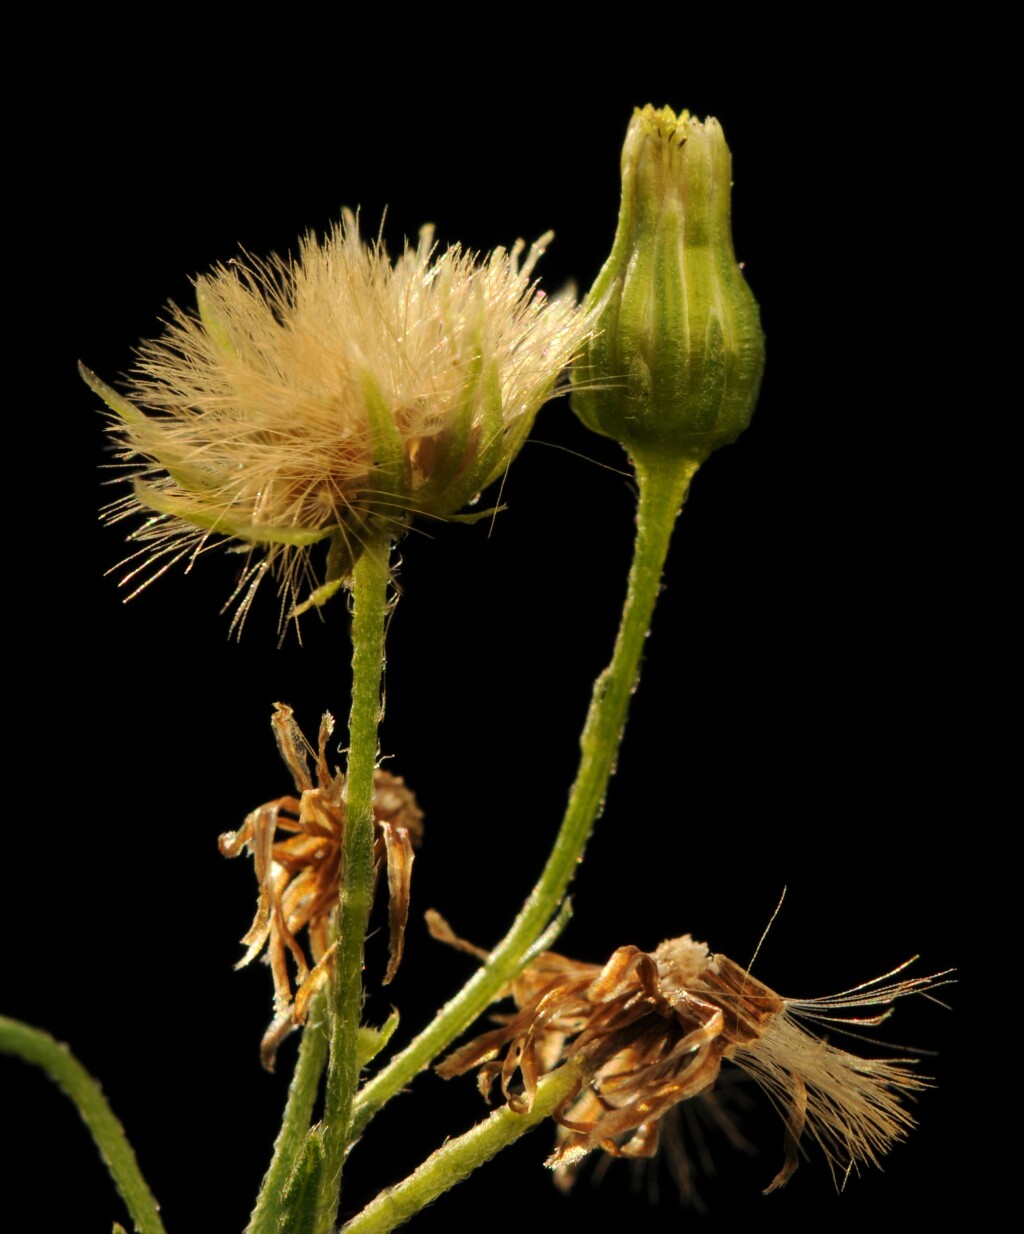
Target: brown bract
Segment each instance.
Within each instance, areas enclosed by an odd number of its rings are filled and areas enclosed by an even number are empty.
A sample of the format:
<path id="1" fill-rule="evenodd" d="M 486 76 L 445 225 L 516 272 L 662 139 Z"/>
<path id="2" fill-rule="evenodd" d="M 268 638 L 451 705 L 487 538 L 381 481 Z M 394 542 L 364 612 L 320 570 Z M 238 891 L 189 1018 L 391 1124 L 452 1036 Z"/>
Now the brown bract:
<path id="1" fill-rule="evenodd" d="M 796 1170 L 803 1137 L 818 1141 L 834 1170 L 843 1173 L 873 1163 L 914 1124 L 902 1099 L 927 1085 L 912 1069 L 913 1059 L 862 1059 L 819 1038 L 799 1024 L 800 1017 L 858 1029 L 878 1025 L 889 1012 L 859 1018 L 844 1014 L 852 1008 L 886 1006 L 903 995 L 935 989 L 947 974 L 891 981 L 906 965 L 848 992 L 815 1000 L 786 1000 L 729 959 L 686 936 L 662 943 L 652 954 L 633 946 L 620 947 L 603 967 L 544 952 L 512 985 L 519 1012 L 448 1056 L 436 1069 L 446 1079 L 479 1066 L 479 1084 L 486 1097 L 496 1078 L 509 1105 L 520 1113 L 531 1109 L 538 1078 L 568 1058 L 582 1061 L 590 1079 L 554 1115 L 560 1126 L 556 1151 L 547 1161 L 569 1182 L 574 1165 L 595 1148 L 616 1156 L 649 1157 L 657 1151 L 662 1119 L 681 1102 L 707 1093 L 718 1081 L 723 1062 L 732 1062 L 753 1076 L 767 1092 L 787 1123 L 785 1161 L 766 1191 L 781 1187 Z M 434 934 L 446 936 L 435 919 Z"/>
<path id="2" fill-rule="evenodd" d="M 285 796 L 264 804 L 249 814 L 240 830 L 223 834 L 218 843 L 223 855 L 232 857 L 247 849 L 253 855 L 260 894 L 253 924 L 242 940 L 249 950 L 236 967 L 248 965 L 265 947 L 275 986 L 275 1016 L 260 1046 L 264 1065 L 272 1071 L 278 1045 L 293 1028 L 305 1022 L 311 998 L 329 976 L 335 947 L 334 921 L 343 869 L 343 844 L 345 832 L 344 774 L 329 767 L 325 753 L 335 722 L 327 712 L 322 718 L 316 751 L 307 742 L 294 719 L 291 707 L 276 703 L 272 726 L 281 756 L 291 772 L 299 797 Z M 375 772 L 374 823 L 374 872 L 386 864 L 389 894 L 389 961 L 383 984 L 390 983 L 400 963 L 409 908 L 413 848 L 422 839 L 422 812 L 402 779 L 379 769 Z M 307 928 L 309 957 L 295 936 Z M 287 955 L 292 955 L 295 969 L 294 987 L 288 970 Z M 310 775 L 310 759 L 315 767 L 316 784 Z M 279 831 L 290 837 L 278 839 Z"/>

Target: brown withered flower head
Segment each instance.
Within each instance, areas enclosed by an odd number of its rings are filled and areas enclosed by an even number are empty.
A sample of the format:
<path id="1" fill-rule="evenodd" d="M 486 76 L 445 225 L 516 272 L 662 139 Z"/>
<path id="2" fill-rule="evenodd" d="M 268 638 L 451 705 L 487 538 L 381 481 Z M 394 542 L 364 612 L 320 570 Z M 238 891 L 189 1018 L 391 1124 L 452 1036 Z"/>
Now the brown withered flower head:
<path id="1" fill-rule="evenodd" d="M 259 889 L 258 907 L 251 927 L 241 941 L 249 948 L 237 967 L 246 966 L 265 949 L 273 975 L 275 1015 L 260 1046 L 264 1065 L 272 1071 L 279 1042 L 306 1019 L 311 998 L 330 974 L 336 942 L 332 934 L 342 872 L 345 828 L 344 775 L 328 765 L 326 750 L 335 722 L 327 712 L 322 718 L 316 751 L 305 740 L 289 706 L 278 703 L 271 723 L 281 756 L 290 770 L 298 796 L 283 796 L 250 812 L 240 830 L 223 834 L 218 841 L 221 853 L 231 858 L 246 850 L 252 852 Z M 389 960 L 383 984 L 391 982 L 400 963 L 409 908 L 413 849 L 422 839 L 422 814 L 411 791 L 401 778 L 378 769 L 375 773 L 374 822 L 374 869 L 386 866 L 389 894 Z M 309 956 L 296 937 L 305 928 L 308 938 Z M 291 955 L 295 969 L 294 986 L 289 973 L 287 955 Z M 310 760 L 315 768 L 316 784 L 310 773 Z M 279 831 L 289 838 L 277 839 Z"/>
<path id="2" fill-rule="evenodd" d="M 865 1060 L 816 1036 L 802 1021 L 858 1030 L 877 1026 L 890 1012 L 850 1015 L 858 1008 L 886 1008 L 897 998 L 936 989 L 948 975 L 900 979 L 907 965 L 840 994 L 809 1000 L 784 999 L 735 963 L 684 934 L 647 953 L 632 945 L 619 948 L 602 968 L 545 952 L 524 971 L 511 988 L 520 1011 L 444 1059 L 437 1069 L 445 1079 L 479 1066 L 479 1084 L 486 1097 L 496 1078 L 510 1107 L 523 1113 L 531 1108 L 539 1077 L 570 1057 L 582 1063 L 589 1081 L 554 1114 L 559 1126 L 557 1149 L 547 1162 L 565 1185 L 571 1182 L 576 1164 L 595 1148 L 617 1157 L 653 1157 L 666 1116 L 688 1099 L 707 1095 L 718 1080 L 723 1062 L 731 1062 L 752 1076 L 768 1094 L 786 1123 L 785 1160 L 766 1192 L 782 1187 L 795 1172 L 805 1135 L 820 1144 L 835 1175 L 873 1164 L 914 1125 L 903 1099 L 928 1085 L 908 1058 Z M 434 934 L 469 950 L 453 936 L 434 920 Z"/>

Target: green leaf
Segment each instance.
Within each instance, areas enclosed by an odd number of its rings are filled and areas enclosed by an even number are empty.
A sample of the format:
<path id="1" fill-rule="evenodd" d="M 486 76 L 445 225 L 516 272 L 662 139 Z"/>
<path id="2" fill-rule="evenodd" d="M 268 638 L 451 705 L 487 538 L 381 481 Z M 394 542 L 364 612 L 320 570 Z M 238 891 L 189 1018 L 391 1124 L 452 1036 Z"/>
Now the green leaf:
<path id="1" fill-rule="evenodd" d="M 144 413 L 112 387 L 108 385 L 79 360 L 78 370 L 81 377 L 94 393 L 98 395 L 108 408 L 128 423 L 133 424 L 145 423 L 148 419 Z"/>
<path id="2" fill-rule="evenodd" d="M 397 1027 L 399 1022 L 399 1011 L 394 1008 L 384 1025 L 379 1030 L 366 1026 L 361 1026 L 358 1030 L 358 1039 L 357 1054 L 359 1069 L 363 1068 L 384 1048 Z"/>
<path id="3" fill-rule="evenodd" d="M 252 543 L 274 543 L 305 547 L 326 539 L 337 530 L 333 526 L 321 528 L 282 527 L 233 520 L 228 512 L 190 501 L 188 497 L 169 493 L 140 479 L 134 481 L 135 495 L 140 504 L 159 513 L 179 518 L 196 526 L 229 537 L 236 537 Z"/>

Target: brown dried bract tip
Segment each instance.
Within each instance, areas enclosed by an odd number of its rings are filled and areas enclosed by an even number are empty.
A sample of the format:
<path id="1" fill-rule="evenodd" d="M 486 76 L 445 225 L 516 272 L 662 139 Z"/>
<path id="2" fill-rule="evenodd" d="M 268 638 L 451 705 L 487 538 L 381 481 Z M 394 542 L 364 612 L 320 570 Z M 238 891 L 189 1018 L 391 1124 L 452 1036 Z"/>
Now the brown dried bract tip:
<path id="1" fill-rule="evenodd" d="M 218 843 L 222 854 L 232 858 L 247 848 L 253 855 L 260 896 L 253 924 L 242 940 L 249 950 L 236 967 L 248 965 L 266 947 L 275 987 L 275 1016 L 262 1041 L 261 1052 L 265 1068 L 273 1070 L 277 1047 L 293 1028 L 305 1022 L 311 998 L 330 975 L 335 942 L 333 926 L 342 873 L 345 826 L 344 774 L 329 767 L 325 751 L 335 723 L 327 712 L 322 718 L 316 751 L 307 743 L 288 706 L 278 703 L 271 721 L 280 754 L 290 770 L 299 797 L 286 796 L 264 804 L 249 814 L 239 831 L 223 833 Z M 374 872 L 386 863 L 389 893 L 389 961 L 383 984 L 390 983 L 400 963 L 409 908 L 413 849 L 422 839 L 422 814 L 411 791 L 400 778 L 378 769 L 375 773 L 374 822 Z M 310 961 L 296 937 L 304 927 L 308 930 Z M 290 952 L 296 969 L 293 991 L 286 958 Z M 310 759 L 315 767 L 316 785 L 310 776 Z M 290 833 L 290 838 L 277 840 L 278 831 Z"/>
<path id="2" fill-rule="evenodd" d="M 687 936 L 663 942 L 652 954 L 633 946 L 620 947 L 603 967 L 544 953 L 519 976 L 511 990 L 521 1010 L 500 1020 L 502 1025 L 455 1051 L 436 1068 L 445 1079 L 478 1067 L 480 1088 L 487 1095 L 497 1077 L 509 1106 L 522 1113 L 531 1109 L 539 1077 L 570 1057 L 583 1062 L 591 1081 L 557 1110 L 558 1146 L 548 1161 L 570 1183 L 572 1167 L 593 1149 L 631 1158 L 654 1156 L 664 1116 L 684 1101 L 707 1093 L 717 1082 L 723 1061 L 729 1060 L 753 1076 L 768 1093 L 787 1124 L 785 1161 L 766 1191 L 778 1189 L 794 1174 L 804 1133 L 818 1142 L 834 1170 L 843 1173 L 874 1163 L 914 1124 L 902 1098 L 927 1086 L 926 1078 L 912 1072 L 913 1059 L 862 1059 L 819 1038 L 803 1027 L 800 1019 L 858 1028 L 877 1026 L 889 1012 L 859 1018 L 844 1014 L 855 1008 L 886 1006 L 901 996 L 937 989 L 948 975 L 893 980 L 907 965 L 845 993 L 814 1000 L 787 1000 L 738 965 Z"/>

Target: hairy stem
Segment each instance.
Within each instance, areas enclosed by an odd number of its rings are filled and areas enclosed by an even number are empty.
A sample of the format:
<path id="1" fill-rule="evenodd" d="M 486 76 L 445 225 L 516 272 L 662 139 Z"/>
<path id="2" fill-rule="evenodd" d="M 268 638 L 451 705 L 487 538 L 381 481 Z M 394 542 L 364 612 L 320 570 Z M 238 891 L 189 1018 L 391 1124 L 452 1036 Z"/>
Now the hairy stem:
<path id="1" fill-rule="evenodd" d="M 636 540 L 624 608 L 611 662 L 596 680 L 582 736 L 579 768 L 555 844 L 540 878 L 507 935 L 471 979 L 420 1034 L 363 1088 L 356 1103 L 353 1133 L 358 1135 L 376 1111 L 426 1067 L 492 1002 L 500 990 L 515 976 L 564 897 L 599 813 L 616 760 L 631 697 L 637 683 L 644 643 L 653 613 L 674 524 L 697 466 L 696 462 L 634 459 L 639 491 Z"/>
<path id="2" fill-rule="evenodd" d="M 326 1026 L 321 1023 L 325 1007 L 325 999 L 322 993 L 314 999 L 300 1043 L 298 1058 L 290 1086 L 281 1128 L 275 1143 L 272 1160 L 265 1176 L 245 1234 L 278 1234 L 286 1187 L 303 1153 L 327 1053 Z"/>
<path id="3" fill-rule="evenodd" d="M 353 1103 L 359 1080 L 358 1034 L 363 996 L 362 973 L 364 943 L 373 892 L 373 817 L 374 773 L 377 762 L 385 631 L 388 602 L 390 539 L 380 538 L 366 544 L 353 572 L 352 664 L 353 676 L 345 792 L 346 815 L 336 957 L 330 1021 L 330 1046 L 323 1126 L 323 1154 L 317 1234 L 324 1234 L 333 1227 L 340 1197 L 340 1180 L 346 1149 L 354 1137 L 352 1126 Z"/>
<path id="4" fill-rule="evenodd" d="M 15 1020 L 0 1016 L 0 1052 L 14 1055 L 40 1067 L 48 1076 L 73 1102 L 92 1137 L 139 1234 L 165 1234 L 157 1204 L 140 1171 L 134 1152 L 98 1084 L 63 1044 L 57 1042 L 47 1033 Z"/>
<path id="5" fill-rule="evenodd" d="M 461 1136 L 449 1140 L 397 1186 L 386 1189 L 354 1218 L 343 1226 L 343 1234 L 384 1234 L 408 1220 L 423 1208 L 551 1114 L 579 1085 L 580 1073 L 577 1063 L 570 1061 L 540 1081 L 531 1110 L 525 1114 L 516 1114 L 507 1106 L 495 1111 L 485 1120 Z"/>

